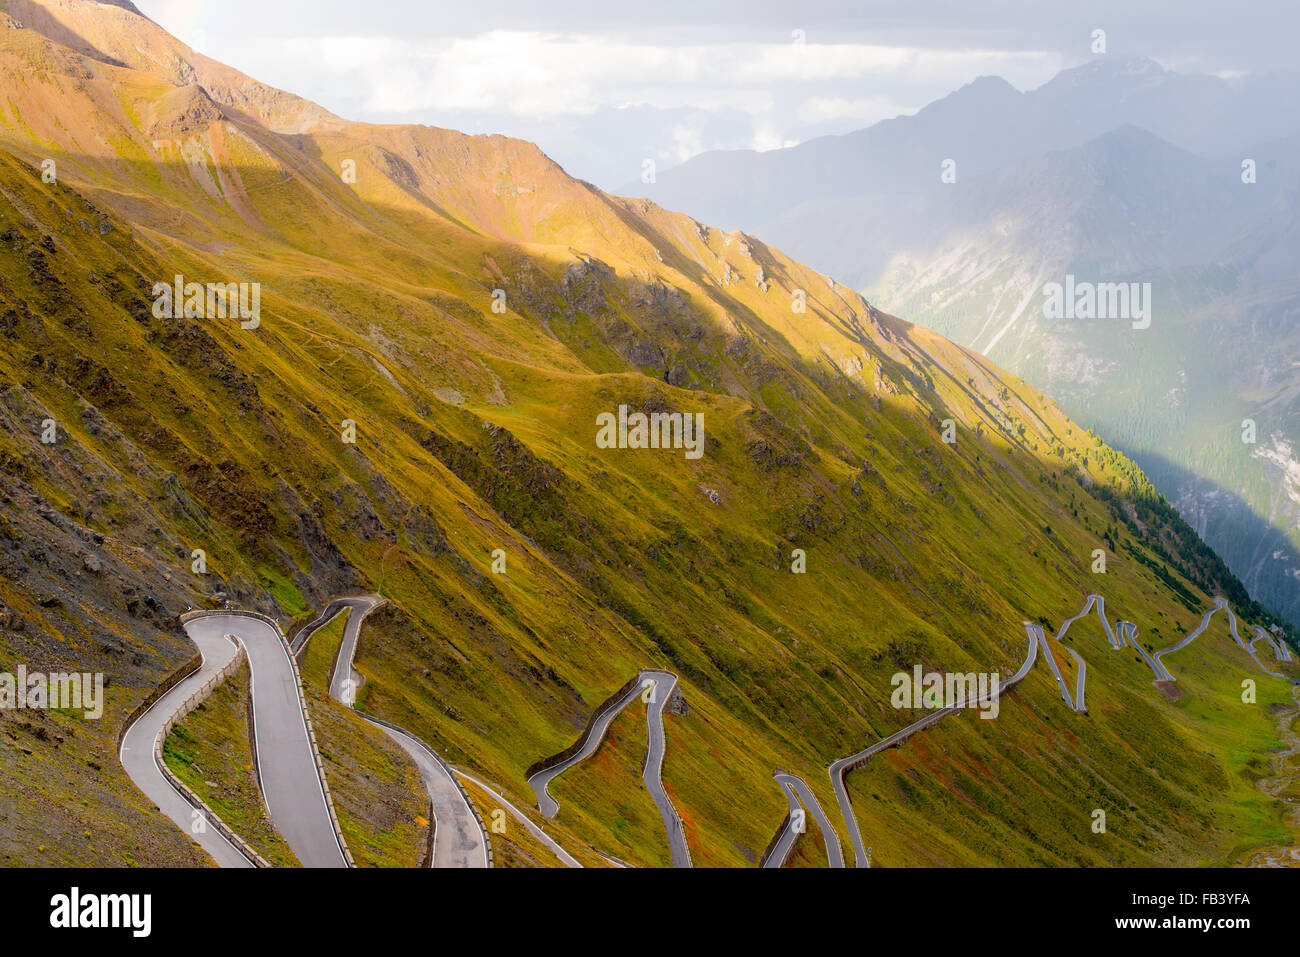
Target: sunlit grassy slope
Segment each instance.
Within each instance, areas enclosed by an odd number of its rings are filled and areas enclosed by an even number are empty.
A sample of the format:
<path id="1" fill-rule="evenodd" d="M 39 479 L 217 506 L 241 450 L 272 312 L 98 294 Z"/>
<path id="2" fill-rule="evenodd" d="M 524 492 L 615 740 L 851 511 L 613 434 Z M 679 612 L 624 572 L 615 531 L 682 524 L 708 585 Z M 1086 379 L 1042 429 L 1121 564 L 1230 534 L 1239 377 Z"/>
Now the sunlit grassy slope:
<path id="1" fill-rule="evenodd" d="M 428 844 L 428 802 L 418 768 L 402 748 L 380 730 L 328 696 L 329 682 L 350 610 L 316 631 L 301 655 L 300 669 L 317 740 L 343 836 L 358 866 L 417 867 Z"/>
<path id="2" fill-rule="evenodd" d="M 380 589 L 393 605 L 366 621 L 358 664 L 368 681 L 360 706 L 397 723 L 530 807 L 523 770 L 574 741 L 592 708 L 647 665 L 679 673 L 689 713 L 669 717 L 666 777 L 698 864 L 752 864 L 787 808 L 772 771 L 800 773 L 833 810 L 826 765 L 917 718 L 889 707 L 890 674 L 911 668 L 1014 671 L 1025 655 L 1024 618 L 1059 622 L 1096 589 L 1157 648 L 1192 626 L 1217 592 L 1239 600 L 1239 586 L 1130 463 L 1066 419 L 1050 400 L 975 355 L 895 318 L 758 241 L 574 181 L 530 144 L 434 129 L 354 125 L 211 63 L 124 10 L 74 2 L 63 12 L 73 36 L 0 29 L 0 372 L 8 429 L 0 432 L 5 560 L 15 569 L 56 522 L 32 518 L 36 501 L 113 555 L 113 575 L 158 589 L 167 614 L 223 589 L 238 603 L 296 619 L 341 591 Z M 960 715 L 852 775 L 853 795 L 878 863 L 1175 864 L 1221 860 L 1278 834 L 1281 807 L 1253 786 L 1276 730 L 1265 707 L 1287 699 L 1285 682 L 1259 675 L 1259 703 L 1241 705 L 1239 682 L 1255 668 L 1215 627 L 1171 660 L 1185 696 L 1168 703 L 1132 653 L 1111 652 L 1094 624 L 1071 632 L 1089 663 L 1089 716 L 1068 713 L 1042 667 L 1010 694 L 996 723 Z M 78 662 L 93 653 L 53 637 L 79 629 L 139 642 L 133 614 L 95 615 L 94 606 L 127 608 L 119 584 L 71 563 L 34 586 L 6 574 L 0 597 L 33 624 L 24 635 L 0 631 L 0 652 Z M 619 407 L 704 414 L 706 453 L 597 448 L 595 416 Z M 262 284 L 262 323 L 152 316 L 152 287 L 175 277 Z M 615 855 L 616 807 L 648 800 L 599 788 L 588 768 L 567 784 L 557 825 Z M 137 654 L 107 659 L 125 689 L 118 720 L 184 652 L 162 641 L 162 611 Z M 611 755 L 619 788 L 636 788 L 643 735 L 622 732 Z M 625 827 L 628 855 L 649 863 L 665 858 L 662 832 Z M 10 816 L 32 812 L 26 790 L 0 790 Z M 110 754 L 103 756 L 113 790 L 134 793 Z M 44 418 L 61 423 L 58 445 L 39 443 Z M 1110 809 L 1106 835 L 1088 829 L 1094 808 Z M 207 574 L 192 573 L 192 549 L 207 552 Z M 43 160 L 56 161 L 58 184 L 42 182 Z M 1105 575 L 1091 572 L 1097 548 L 1109 555 Z M 1237 611 L 1260 622 L 1266 613 L 1241 601 Z M 43 761 L 64 760 L 38 740 Z"/>

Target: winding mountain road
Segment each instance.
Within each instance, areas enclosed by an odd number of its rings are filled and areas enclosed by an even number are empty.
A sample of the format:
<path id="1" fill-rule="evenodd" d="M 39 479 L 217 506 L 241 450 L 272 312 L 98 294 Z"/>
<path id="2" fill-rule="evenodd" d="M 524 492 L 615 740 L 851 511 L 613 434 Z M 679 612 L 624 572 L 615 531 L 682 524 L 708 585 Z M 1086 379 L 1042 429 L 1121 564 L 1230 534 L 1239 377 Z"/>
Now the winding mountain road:
<path id="1" fill-rule="evenodd" d="M 431 803 L 435 821 L 434 852 L 425 865 L 436 868 L 485 868 L 490 866 L 489 839 L 464 792 L 446 763 L 424 742 L 400 728 L 360 712 L 354 712 L 386 734 L 407 752 L 418 768 Z M 375 594 L 334 599 L 322 615 L 299 631 L 292 644 L 295 649 L 303 648 L 315 632 L 346 610 L 350 610 L 330 681 L 329 693 L 332 699 L 349 708 L 353 708 L 360 677 L 353 669 L 360 630 L 367 615 L 386 604 L 386 600 Z"/>
<path id="2" fill-rule="evenodd" d="M 1258 666 L 1267 674 L 1273 677 L 1281 678 L 1285 678 L 1286 676 L 1270 669 L 1262 662 L 1256 653 L 1255 648 L 1256 644 L 1266 636 L 1262 634 L 1258 634 L 1248 645 L 1247 650 Z"/>
<path id="3" fill-rule="evenodd" d="M 666 748 L 663 721 L 663 711 L 676 688 L 678 677 L 670 672 L 646 669 L 639 672 L 637 678 L 599 706 L 579 742 L 567 756 L 534 772 L 526 780 L 537 796 L 539 810 L 546 818 L 554 818 L 560 807 L 548 791 L 550 782 L 570 768 L 594 754 L 603 740 L 613 719 L 637 698 L 644 695 L 647 699 L 647 750 L 642 776 L 643 783 L 659 811 L 665 827 L 674 868 L 690 868 L 692 864 L 683 824 L 663 785 L 662 770 Z"/>
<path id="4" fill-rule="evenodd" d="M 200 667 L 169 690 L 131 724 L 124 733 L 119 748 L 119 759 L 130 778 L 161 812 L 169 818 L 207 852 L 221 868 L 254 867 L 253 863 L 240 848 L 213 827 L 204 827 L 197 834 L 194 824 L 204 813 L 175 788 L 158 763 L 156 749 L 166 723 L 190 697 L 234 659 L 239 647 L 224 636 L 205 633 L 191 636 L 203 658 Z"/>
<path id="5" fill-rule="evenodd" d="M 1288 662 L 1291 660 L 1288 646 L 1284 642 L 1280 642 L 1275 639 L 1273 635 L 1258 625 L 1252 626 L 1255 632 L 1257 640 L 1261 638 L 1267 641 L 1272 649 L 1277 660 L 1284 662 Z"/>
<path id="6" fill-rule="evenodd" d="M 948 707 L 937 710 L 882 740 L 855 754 L 832 763 L 828 770 L 833 788 L 854 849 L 856 868 L 870 867 L 870 860 L 854 813 L 845 778 L 849 772 L 863 765 L 876 755 L 905 741 L 914 734 L 937 723 L 945 717 L 966 709 L 955 707 Z M 1036 659 L 1042 632 L 1037 626 L 1025 621 L 1025 626 L 1029 636 L 1029 646 L 1026 659 L 1016 674 L 1000 683 L 993 695 L 986 696 L 968 707 L 977 707 L 1015 686 L 1028 674 Z"/>
<path id="7" fill-rule="evenodd" d="M 669 843 L 674 868 L 690 868 L 692 864 L 683 823 L 668 795 L 662 780 L 662 771 L 666 749 L 663 711 L 676 688 L 677 675 L 666 672 L 649 672 L 649 678 L 657 683 L 651 694 L 647 709 L 647 753 L 642 776 L 644 783 L 660 813 Z"/>
<path id="8" fill-rule="evenodd" d="M 232 633 L 244 647 L 249 658 L 253 732 L 257 775 L 273 824 L 305 867 L 348 867 L 348 861 L 332 817 L 306 721 L 305 706 L 287 642 L 273 623 L 252 614 L 230 612 L 205 615 L 188 620 L 183 627 L 194 641 L 210 641 Z"/>
<path id="9" fill-rule="evenodd" d="M 1130 644 L 1151 667 L 1156 680 L 1171 680 L 1166 669 L 1143 648 L 1138 640 L 1138 630 L 1135 624 L 1121 620 L 1117 622 L 1117 631 L 1112 629 L 1105 611 L 1105 598 L 1097 594 L 1089 594 L 1081 611 L 1065 620 L 1055 636 L 1058 641 L 1063 641 L 1071 626 L 1084 617 L 1091 611 L 1095 611 L 1112 649 L 1119 650 Z M 1076 652 L 1067 646 L 1081 667 L 1076 692 L 1076 702 L 1079 706 L 1075 710 L 1084 711 L 1084 680 L 1086 673 L 1086 664 Z"/>
<path id="10" fill-rule="evenodd" d="M 1176 681 L 1176 679 L 1163 663 L 1163 657 L 1187 646 L 1206 630 L 1213 615 L 1221 609 L 1226 611 L 1229 619 L 1232 636 L 1241 649 L 1246 650 L 1245 644 L 1238 633 L 1236 617 L 1224 599 L 1215 597 L 1215 607 L 1206 612 L 1198 626 L 1179 642 L 1172 646 L 1155 652 L 1154 658 L 1160 665 L 1166 676 L 1165 680 Z"/>
<path id="11" fill-rule="evenodd" d="M 914 734 L 936 724 L 945 717 L 962 709 L 950 707 L 938 710 L 856 754 L 832 763 L 829 768 L 830 777 L 854 850 L 857 867 L 869 867 L 870 863 L 844 779 L 850 771 L 865 764 L 873 756 L 901 743 Z M 1233 636 L 1242 647 L 1246 648 L 1237 632 L 1236 619 L 1224 599 L 1215 599 L 1215 608 L 1206 613 L 1199 627 L 1176 645 L 1150 656 L 1139 643 L 1137 626 L 1130 622 L 1120 620 L 1118 635 L 1111 627 L 1105 615 L 1104 599 L 1098 595 L 1089 595 L 1082 611 L 1066 620 L 1056 635 L 1057 640 L 1063 639 L 1071 625 L 1095 609 L 1112 649 L 1123 649 L 1126 641 L 1134 647 L 1152 668 L 1157 680 L 1174 680 L 1160 659 L 1165 655 L 1184 647 L 1204 631 L 1216 610 L 1223 609 L 1227 611 Z M 1017 674 L 998 685 L 998 695 L 1014 686 L 1026 676 L 1036 660 L 1036 651 L 1041 648 L 1067 705 L 1077 712 L 1085 712 L 1086 662 L 1074 649 L 1066 646 L 1079 666 L 1075 697 L 1072 701 L 1068 687 L 1052 653 L 1045 631 L 1027 620 L 1024 624 L 1029 637 L 1029 653 Z M 1285 677 L 1264 667 L 1251 649 L 1247 649 L 1266 673 L 1278 677 Z M 1274 648 L 1279 660 L 1285 660 L 1282 652 Z M 1257 634 L 1254 644 L 1267 635 Z M 781 847 L 786 836 L 782 834 Z"/>
<path id="12" fill-rule="evenodd" d="M 793 775 L 778 772 L 774 778 L 787 796 L 789 811 L 781 833 L 762 866 L 768 869 L 777 869 L 783 867 L 802 832 L 795 829 L 794 817 L 796 812 L 802 810 L 804 814 L 813 816 L 822 834 L 830 868 L 843 869 L 844 862 L 838 834 L 813 793 L 805 781 Z"/>
<path id="13" fill-rule="evenodd" d="M 1173 680 L 1171 675 L 1162 663 L 1156 660 L 1142 645 L 1139 640 L 1137 626 L 1131 622 L 1119 621 L 1121 647 L 1126 636 L 1129 643 L 1139 654 L 1144 661 L 1151 667 L 1156 681 L 1165 680 Z"/>
<path id="14" fill-rule="evenodd" d="M 350 861 L 332 817 L 291 652 L 301 649 L 318 629 L 350 609 L 330 683 L 330 697 L 351 708 L 359 677 L 352 669 L 364 617 L 386 602 L 377 595 L 337 598 L 289 644 L 273 621 L 252 612 L 206 612 L 185 617 L 184 628 L 201 653 L 201 666 L 165 694 L 124 730 L 118 756 L 131 778 L 158 809 L 189 834 L 199 810 L 171 784 L 157 761 L 155 748 L 169 719 L 212 677 L 228 665 L 242 645 L 249 661 L 252 727 L 258 778 L 272 821 L 305 867 L 346 867 Z M 666 747 L 663 713 L 677 688 L 677 676 L 667 671 L 645 670 L 597 709 L 579 742 L 528 778 L 544 817 L 554 817 L 560 808 L 548 791 L 549 782 L 596 752 L 615 716 L 643 694 L 647 704 L 647 749 L 641 777 L 663 820 L 675 868 L 692 866 L 683 824 L 664 787 L 662 776 Z M 491 867 L 489 838 L 455 774 L 488 792 L 568 867 L 582 866 L 516 807 L 480 781 L 450 768 L 431 748 L 404 730 L 361 713 L 396 741 L 416 762 L 435 811 L 435 844 L 429 867 Z M 1095 609 L 1112 649 L 1135 648 L 1159 680 L 1175 681 L 1162 659 L 1200 637 L 1217 611 L 1226 611 L 1233 638 L 1270 677 L 1287 678 L 1263 664 L 1255 647 L 1265 640 L 1279 661 L 1291 662 L 1290 650 L 1257 625 L 1249 646 L 1240 637 L 1236 615 L 1221 597 L 1186 638 L 1151 655 L 1139 644 L 1136 624 L 1120 620 L 1112 631 L 1101 596 L 1089 594 L 1084 610 L 1066 619 L 1055 637 L 1061 641 L 1073 624 Z M 871 867 L 846 784 L 847 773 L 964 707 L 940 708 L 876 743 L 828 766 L 831 783 L 851 840 L 857 867 Z M 838 835 L 806 781 L 782 772 L 774 776 L 787 797 L 790 813 L 763 866 L 776 869 L 786 862 L 798 838 L 793 821 L 796 810 L 812 815 L 823 833 L 830 868 L 845 867 Z M 977 707 L 1017 685 L 1029 673 L 1041 649 L 1068 707 L 1085 712 L 1086 661 L 1067 645 L 1079 668 L 1073 700 L 1042 627 L 1025 621 L 1030 646 L 1018 673 L 1000 683 L 994 693 L 966 706 Z M 248 855 L 213 827 L 190 836 L 222 867 L 254 866 Z"/>
<path id="15" fill-rule="evenodd" d="M 1113 648 L 1117 649 L 1122 646 L 1122 639 L 1116 636 L 1105 614 L 1105 601 L 1103 597 L 1097 594 L 1088 594 L 1084 608 L 1080 612 L 1066 619 L 1056 634 L 1056 640 L 1063 641 L 1071 626 L 1095 609 L 1108 641 Z"/>

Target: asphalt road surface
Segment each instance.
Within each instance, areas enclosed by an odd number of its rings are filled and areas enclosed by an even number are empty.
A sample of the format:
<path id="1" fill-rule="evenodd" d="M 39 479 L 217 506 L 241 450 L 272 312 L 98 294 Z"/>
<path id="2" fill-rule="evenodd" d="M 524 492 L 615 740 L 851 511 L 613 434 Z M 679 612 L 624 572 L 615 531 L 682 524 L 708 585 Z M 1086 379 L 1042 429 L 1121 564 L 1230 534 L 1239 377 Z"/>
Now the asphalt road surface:
<path id="1" fill-rule="evenodd" d="M 643 771 L 643 783 L 658 808 L 666 830 L 674 868 L 690 868 L 692 864 L 683 824 L 665 789 L 662 779 L 662 770 L 666 749 L 663 711 L 676 687 L 677 676 L 667 672 L 645 670 L 642 674 L 642 687 L 647 679 L 654 681 L 655 686 L 647 707 L 647 755 Z"/>
<path id="2" fill-rule="evenodd" d="M 407 752 L 418 767 L 433 809 L 435 827 L 434 852 L 427 865 L 436 868 L 485 868 L 489 866 L 487 837 L 465 795 L 457 783 L 451 770 L 429 746 L 404 730 L 357 712 L 361 717 L 382 730 Z M 302 648 L 315 632 L 347 609 L 351 609 L 346 622 L 329 689 L 330 697 L 349 708 L 353 706 L 360 677 L 353 669 L 360 630 L 367 614 L 384 604 L 386 600 L 374 594 L 333 600 L 321 616 L 301 630 L 292 643 L 295 648 Z"/>
<path id="3" fill-rule="evenodd" d="M 432 805 L 436 826 L 433 857 L 427 865 L 436 868 L 488 868 L 486 839 L 479 822 L 447 767 L 436 754 L 421 741 L 391 726 L 378 725 L 409 754 L 418 766 Z"/>
<path id="4" fill-rule="evenodd" d="M 1041 650 L 1058 684 L 1062 696 L 1068 707 L 1072 710 L 1077 710 L 1071 696 L 1067 685 L 1052 652 L 1044 630 L 1036 625 L 1032 625 Z"/>
<path id="5" fill-rule="evenodd" d="M 1074 709 L 1078 712 L 1087 712 L 1085 701 L 1086 671 L 1087 667 L 1085 660 L 1072 648 L 1066 645 L 1066 650 L 1072 655 L 1077 665 L 1078 670 L 1077 674 L 1076 691 L 1074 699 Z"/>
<path id="6" fill-rule="evenodd" d="M 204 813 L 178 792 L 156 762 L 155 746 L 165 723 L 188 698 L 235 657 L 239 648 L 222 634 L 203 633 L 191 636 L 203 657 L 201 667 L 166 693 L 126 730 L 119 751 L 119 757 L 126 771 L 136 785 L 159 809 L 208 853 L 219 866 L 233 868 L 254 866 L 242 851 L 209 824 L 200 826 L 202 833 L 195 833 L 196 823 Z"/>
<path id="7" fill-rule="evenodd" d="M 290 663 L 289 648 L 276 628 L 259 618 L 231 613 L 195 618 L 184 626 L 195 643 L 233 633 L 246 649 L 250 665 L 253 724 L 258 778 L 274 825 L 305 867 L 348 867 L 331 818 L 306 721 L 297 677 Z"/>
<path id="8" fill-rule="evenodd" d="M 795 813 L 804 813 L 801 805 L 793 790 L 784 783 L 779 783 L 787 798 L 788 804 L 787 816 L 783 824 L 782 829 L 772 850 L 760 865 L 764 869 L 779 869 L 784 866 L 801 832 L 795 828 L 794 819 Z"/>
<path id="9" fill-rule="evenodd" d="M 844 868 L 844 862 L 838 835 L 812 791 L 803 779 L 784 773 L 778 773 L 774 777 L 787 797 L 790 815 L 781 834 L 763 866 L 767 868 L 782 868 L 800 835 L 795 829 L 793 817 L 796 811 L 800 810 L 814 818 L 823 836 L 830 868 Z"/>
<path id="10" fill-rule="evenodd" d="M 629 705 L 648 691 L 650 699 L 647 704 L 647 752 L 643 772 L 643 782 L 659 810 L 665 826 L 674 867 L 692 867 L 682 822 L 662 784 L 662 767 L 666 750 L 662 714 L 677 684 L 677 676 L 668 672 L 643 669 L 638 675 L 638 680 L 616 697 L 606 701 L 597 710 L 596 717 L 582 737 L 577 751 L 563 761 L 533 774 L 527 780 L 537 796 L 539 810 L 546 818 L 554 818 L 560 807 L 548 791 L 550 781 L 595 753 L 614 718 Z"/>

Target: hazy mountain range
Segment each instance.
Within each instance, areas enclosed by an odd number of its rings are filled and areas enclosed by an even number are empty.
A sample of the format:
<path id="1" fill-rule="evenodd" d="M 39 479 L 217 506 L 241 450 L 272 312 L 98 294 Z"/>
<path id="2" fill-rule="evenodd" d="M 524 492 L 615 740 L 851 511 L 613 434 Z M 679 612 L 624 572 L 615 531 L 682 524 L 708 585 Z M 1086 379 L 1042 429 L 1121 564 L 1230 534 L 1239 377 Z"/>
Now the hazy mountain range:
<path id="1" fill-rule="evenodd" d="M 656 184 L 626 187 L 675 209 L 754 232 L 867 294 L 873 303 L 981 351 L 1056 396 L 1066 410 L 1131 454 L 1260 598 L 1300 621 L 1300 258 L 1300 142 L 1294 105 L 1300 85 L 1291 73 L 1224 78 L 1174 74 L 1150 60 L 1100 57 L 1023 94 L 998 78 L 983 77 L 919 112 L 854 133 L 767 153 L 708 153 L 659 175 Z M 1151 283 L 1152 326 L 1138 331 L 1119 321 L 1045 318 L 1043 288 L 1069 275 L 1081 282 Z M 1247 418 L 1255 423 L 1255 443 L 1241 441 Z"/>

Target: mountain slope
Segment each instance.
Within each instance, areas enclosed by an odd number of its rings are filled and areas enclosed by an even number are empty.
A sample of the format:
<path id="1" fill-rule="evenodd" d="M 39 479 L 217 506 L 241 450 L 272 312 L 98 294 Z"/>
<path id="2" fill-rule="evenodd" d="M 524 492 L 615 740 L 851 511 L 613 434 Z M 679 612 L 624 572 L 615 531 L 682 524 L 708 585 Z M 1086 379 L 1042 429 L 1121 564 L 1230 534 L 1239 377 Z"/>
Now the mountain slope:
<path id="1" fill-rule="evenodd" d="M 1297 308 L 1295 213 L 1300 190 L 1300 146 L 1292 108 L 1296 77 L 1261 75 L 1232 80 L 1174 73 L 1146 60 L 1100 57 L 1022 95 L 997 78 L 982 78 L 917 113 L 854 133 L 768 153 L 712 153 L 665 172 L 647 190 L 658 202 L 749 228 L 861 290 L 878 305 L 982 352 L 1056 397 L 1067 412 L 1132 456 L 1263 603 L 1300 622 L 1300 410 L 1296 405 L 1300 349 L 1294 317 Z M 1071 274 L 1082 282 L 1152 283 L 1153 327 L 1130 334 L 1113 322 L 1048 319 L 1043 315 L 1043 288 Z M 1240 442 L 1245 419 L 1255 422 L 1256 442 Z M 951 159 L 953 178 L 941 180 L 942 164 Z"/>
<path id="2" fill-rule="evenodd" d="M 1193 625 L 1218 592 L 1257 622 L 1267 618 L 1130 463 L 1065 418 L 1049 399 L 975 354 L 892 316 L 760 241 L 573 181 L 531 144 L 434 129 L 354 125 L 204 60 L 128 9 L 80 0 L 8 3 L 23 28 L 0 30 L 0 292 L 3 520 L 3 661 L 108 671 L 113 689 L 106 719 L 67 742 L 65 714 L 5 716 L 0 812 L 26 829 L 0 832 L 9 859 L 30 863 L 46 800 L 149 840 L 82 843 L 80 819 L 49 838 L 63 859 L 104 863 L 177 861 L 186 843 L 150 815 L 111 756 L 113 729 L 186 654 L 174 614 L 220 600 L 299 620 L 341 591 L 381 589 L 393 606 L 365 625 L 366 705 L 528 806 L 524 769 L 572 743 L 591 710 L 644 666 L 678 673 L 688 714 L 670 719 L 665 784 L 682 814 L 696 865 L 754 864 L 787 808 L 772 771 L 799 772 L 833 808 L 825 765 L 914 720 L 889 706 L 890 676 L 901 669 L 1014 671 L 1024 656 L 1024 618 L 1061 619 L 1098 585 L 1092 551 L 1107 549 L 1106 596 L 1157 647 Z M 1031 674 L 999 723 L 956 720 L 926 736 L 925 753 L 898 752 L 850 780 L 880 863 L 1164 863 L 1229 860 L 1238 848 L 1282 839 L 1280 807 L 1253 788 L 1276 732 L 1265 707 L 1288 700 L 1286 682 L 1260 677 L 1260 704 L 1239 703 L 1242 656 L 1224 641 L 1188 655 L 1185 698 L 1166 704 L 1137 659 L 1098 663 L 1087 728 L 1070 727 L 1051 678 Z M 620 408 L 704 415 L 704 452 L 600 448 L 597 416 Z M 155 315 L 154 288 L 174 280 L 261 283 L 261 315 L 254 329 L 231 319 Z M 616 833 L 623 796 L 581 786 L 566 800 L 559 822 L 601 849 L 652 839 Z M 1098 802 L 1114 811 L 1111 835 L 1093 841 L 1086 823 Z M 96 763 L 97 789 L 83 806 L 85 760 Z M 58 422 L 58 442 L 40 442 L 45 419 Z M 56 161 L 58 184 L 41 181 L 44 160 Z M 984 783 L 951 780 L 957 765 Z"/>

